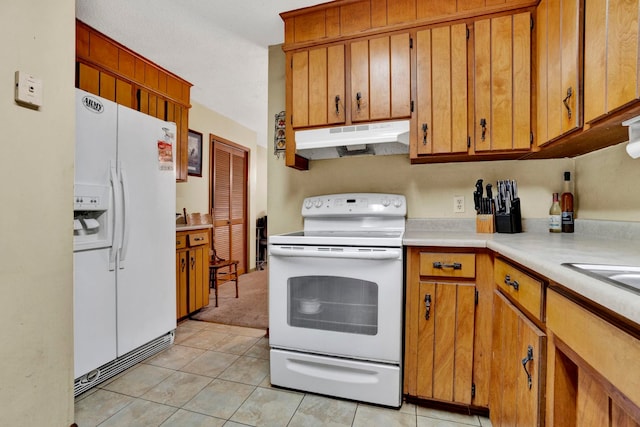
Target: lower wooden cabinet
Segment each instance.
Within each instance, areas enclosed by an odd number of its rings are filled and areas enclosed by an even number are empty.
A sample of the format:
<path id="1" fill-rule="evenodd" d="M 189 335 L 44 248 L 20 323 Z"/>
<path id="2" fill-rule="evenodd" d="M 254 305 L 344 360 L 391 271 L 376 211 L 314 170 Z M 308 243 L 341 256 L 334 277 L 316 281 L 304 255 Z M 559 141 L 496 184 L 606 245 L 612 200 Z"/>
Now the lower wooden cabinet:
<path id="1" fill-rule="evenodd" d="M 418 400 L 430 400 L 435 402 L 486 408 L 488 404 L 489 361 L 490 347 L 490 309 L 491 266 L 489 254 L 481 254 L 430 250 L 419 248 L 409 248 L 407 256 L 407 277 L 405 343 L 404 396 Z"/>
<path id="2" fill-rule="evenodd" d="M 417 327 L 418 332 L 416 395 L 419 397 L 466 404 L 470 404 L 472 396 L 472 382 L 475 300 L 475 286 L 471 284 L 420 282 L 420 298 L 422 302 L 417 318 L 413 318 L 413 327 Z"/>
<path id="3" fill-rule="evenodd" d="M 639 330 L 627 332 L 551 289 L 547 297 L 549 341 L 547 385 L 547 426 L 568 427 L 591 426 L 613 426 L 636 427 L 640 426 L 640 345 Z"/>
<path id="4" fill-rule="evenodd" d="M 545 365 L 546 349 L 546 335 L 500 292 L 496 291 L 494 295 L 494 304 L 491 382 L 490 417 L 493 426 L 536 426 L 543 425 Z"/>
<path id="5" fill-rule="evenodd" d="M 209 304 L 209 271 L 208 267 L 210 234 L 210 229 L 188 231 L 177 231 L 176 236 L 176 315 L 178 319 L 182 318 Z"/>

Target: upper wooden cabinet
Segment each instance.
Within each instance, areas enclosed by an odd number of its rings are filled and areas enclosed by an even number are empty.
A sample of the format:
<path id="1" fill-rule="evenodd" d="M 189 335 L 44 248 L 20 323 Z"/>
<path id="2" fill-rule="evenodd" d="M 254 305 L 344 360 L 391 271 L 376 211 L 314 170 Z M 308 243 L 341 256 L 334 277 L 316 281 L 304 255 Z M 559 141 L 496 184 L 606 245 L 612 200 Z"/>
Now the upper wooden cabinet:
<path id="1" fill-rule="evenodd" d="M 546 158 L 573 157 L 628 140 L 628 128 L 620 124 L 624 121 L 640 114 L 638 66 L 639 56 L 639 22 L 638 17 L 640 6 L 638 0 L 613 1 L 609 0 L 568 0 L 548 1 L 542 0 L 538 8 L 538 71 L 544 73 L 538 76 L 538 135 L 536 139 L 538 149 L 524 158 Z M 567 113 L 570 108 L 573 116 L 569 119 Z M 567 96 L 569 87 L 572 87 L 571 96 Z M 564 105 L 558 106 L 559 97 Z M 582 56 L 584 65 L 579 64 Z"/>
<path id="2" fill-rule="evenodd" d="M 280 13 L 285 25 L 285 45 L 304 44 L 322 42 L 334 38 L 360 36 L 367 33 L 372 33 L 391 28 L 396 29 L 404 27 L 428 24 L 446 19 L 460 18 L 535 5 L 538 1 L 524 0 L 463 0 L 453 1 L 431 0 L 339 0 L 302 9 Z"/>
<path id="3" fill-rule="evenodd" d="M 402 118 L 411 117 L 411 92 L 410 51 L 411 41 L 408 33 L 355 41 L 350 44 L 350 82 L 351 92 L 350 99 L 351 121 L 356 122 Z"/>
<path id="4" fill-rule="evenodd" d="M 582 22 L 582 8 L 580 0 L 541 0 L 536 12 L 537 62 L 537 129 L 535 141 L 539 147 L 560 136 L 578 129 L 582 126 L 581 120 L 582 90 L 581 82 Z"/>
<path id="5" fill-rule="evenodd" d="M 348 124 L 404 117 L 411 118 L 410 159 L 412 163 L 467 161 L 479 159 L 524 159 L 573 157 L 628 140 L 628 132 L 621 122 L 640 114 L 640 30 L 640 0 L 535 0 L 460 0 L 454 3 L 431 0 L 338 0 L 280 14 L 285 24 L 285 51 L 288 57 L 306 50 L 308 65 L 313 63 L 309 49 L 340 44 L 344 47 L 345 94 L 344 119 L 336 122 Z M 327 118 L 341 107 L 334 96 L 320 84 L 330 79 L 321 74 L 319 92 L 325 95 L 317 107 L 310 97 L 317 92 L 303 84 L 299 102 L 306 106 L 301 121 L 294 117 L 287 129 L 287 165 L 303 169 L 308 167 L 308 161 L 295 155 L 294 127 L 322 126 L 326 110 Z M 292 77 L 287 75 L 287 113 L 298 114 L 297 93 L 292 94 Z M 395 60 L 394 48 L 398 45 L 399 58 L 404 63 L 405 36 L 415 44 L 408 54 L 410 66 L 406 72 Z M 461 28 L 465 26 L 471 31 L 465 45 L 461 41 Z M 395 110 L 396 99 L 400 100 L 401 110 Z M 407 99 L 410 112 L 405 116 Z M 313 75 L 310 67 L 305 76 Z M 310 119 L 316 112 L 320 118 Z M 466 103 L 466 112 L 460 107 Z"/>
<path id="6" fill-rule="evenodd" d="M 474 21 L 474 79 L 475 83 L 474 92 L 475 106 L 473 126 L 475 152 L 489 151 L 528 150 L 531 144 L 531 20 L 529 12 Z"/>
<path id="7" fill-rule="evenodd" d="M 415 43 L 416 57 L 416 132 L 417 136 L 412 147 L 411 158 L 418 158 L 422 156 L 436 154 L 467 153 L 468 130 L 466 125 L 468 120 L 467 63 L 467 28 L 465 23 L 417 31 Z"/>
<path id="8" fill-rule="evenodd" d="M 175 122 L 177 130 L 176 141 L 176 155 L 175 164 L 177 181 L 186 181 L 188 174 L 188 113 L 190 106 L 190 83 L 160 67 L 76 19 L 76 87 L 163 120 Z"/>
<path id="9" fill-rule="evenodd" d="M 638 64 L 639 58 L 639 4 L 638 0 L 613 1 L 609 0 L 589 0 L 585 13 L 584 89 L 584 107 L 585 123 L 589 123 L 617 109 L 637 100 L 639 96 Z"/>
<path id="10" fill-rule="evenodd" d="M 335 125 L 347 123 L 411 117 L 411 51 L 409 34 L 405 33 L 369 39 L 357 40 L 347 44 L 341 44 L 315 47 L 290 53 L 289 82 L 287 90 L 291 92 L 290 103 L 290 124 L 295 128 Z M 349 77 L 350 96 L 345 99 L 346 73 Z M 345 50 L 349 52 L 349 66 L 345 68 L 346 57 Z"/>
<path id="11" fill-rule="evenodd" d="M 290 63 L 292 79 L 292 91 L 295 95 L 292 101 L 292 124 L 294 128 L 315 126 L 340 124 L 345 122 L 345 49 L 344 44 L 333 45 L 333 46 L 313 48 L 292 53 Z"/>

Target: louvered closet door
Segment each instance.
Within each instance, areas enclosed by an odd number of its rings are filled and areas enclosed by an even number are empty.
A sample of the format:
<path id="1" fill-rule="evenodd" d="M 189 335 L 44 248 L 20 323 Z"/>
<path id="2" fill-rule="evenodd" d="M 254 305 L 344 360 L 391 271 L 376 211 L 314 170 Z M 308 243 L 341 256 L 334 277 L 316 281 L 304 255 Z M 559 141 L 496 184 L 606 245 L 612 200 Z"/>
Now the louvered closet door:
<path id="1" fill-rule="evenodd" d="M 213 186 L 213 204 L 212 208 L 214 217 L 214 245 L 218 255 L 225 259 L 234 259 L 239 261 L 238 273 L 243 274 L 247 269 L 247 174 L 248 152 L 244 149 L 213 140 L 213 160 L 214 170 L 212 175 L 214 179 Z"/>

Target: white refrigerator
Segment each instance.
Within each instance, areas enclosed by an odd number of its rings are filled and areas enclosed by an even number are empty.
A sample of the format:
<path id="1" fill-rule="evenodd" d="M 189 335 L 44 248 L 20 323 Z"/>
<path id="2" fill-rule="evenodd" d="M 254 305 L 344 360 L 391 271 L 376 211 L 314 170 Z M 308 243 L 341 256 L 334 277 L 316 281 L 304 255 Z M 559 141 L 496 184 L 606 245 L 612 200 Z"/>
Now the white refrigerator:
<path id="1" fill-rule="evenodd" d="M 76 134 L 74 220 L 74 377 L 86 383 L 105 375 L 103 365 L 117 365 L 120 358 L 131 359 L 130 355 L 162 336 L 169 337 L 171 345 L 176 323 L 175 266 L 175 124 L 160 120 L 78 89 L 76 99 Z M 144 350 L 142 355 L 147 358 L 154 350 Z M 114 369 L 110 368 L 109 376 L 115 375 Z"/>

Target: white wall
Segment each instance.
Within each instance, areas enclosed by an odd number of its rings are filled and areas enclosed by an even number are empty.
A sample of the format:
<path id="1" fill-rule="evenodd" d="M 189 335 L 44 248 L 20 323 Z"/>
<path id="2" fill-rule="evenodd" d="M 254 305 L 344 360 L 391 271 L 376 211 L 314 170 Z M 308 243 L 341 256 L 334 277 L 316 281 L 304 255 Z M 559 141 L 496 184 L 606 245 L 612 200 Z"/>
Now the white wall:
<path id="1" fill-rule="evenodd" d="M 75 5 L 73 0 L 48 1 L 2 1 L 0 17 L 0 114 L 2 126 L 0 165 L 0 199 L 2 206 L 0 217 L 0 322 L 3 331 L 0 349 L 0 426 L 69 426 L 73 421 L 73 267 L 72 263 L 73 171 L 75 133 L 74 94 L 75 32 Z M 42 78 L 44 83 L 44 105 L 39 111 L 18 106 L 14 101 L 13 87 L 15 70 L 28 72 Z"/>
<path id="2" fill-rule="evenodd" d="M 576 175 L 577 211 L 580 218 L 591 219 L 605 219 L 621 221 L 640 221 L 640 192 L 638 188 L 640 181 L 640 159 L 632 159 L 625 151 L 626 142 L 576 158 Z"/>
<path id="3" fill-rule="evenodd" d="M 267 209 L 266 194 L 266 185 L 267 179 L 265 161 L 265 147 L 258 145 L 256 133 L 232 120 L 213 111 L 193 101 L 189 116 L 189 126 L 191 130 L 203 133 L 203 156 L 202 177 L 189 176 L 186 183 L 177 183 L 176 192 L 176 213 L 182 213 L 185 207 L 188 213 L 200 212 L 205 214 L 209 209 L 210 152 L 209 139 L 210 134 L 246 147 L 250 150 L 249 157 L 248 185 L 249 189 L 248 200 L 249 263 L 248 267 L 251 269 L 255 268 L 255 224 L 256 218 L 265 214 Z"/>
<path id="4" fill-rule="evenodd" d="M 523 218 L 547 218 L 553 192 L 562 192 L 563 171 L 571 171 L 575 181 L 577 218 L 613 220 L 640 221 L 640 192 L 632 188 L 640 181 L 640 160 L 634 161 L 624 154 L 624 144 L 574 159 L 475 162 L 411 165 L 407 156 L 373 156 L 311 161 L 309 171 L 298 171 L 284 166 L 284 159 L 270 155 L 268 165 L 269 234 L 276 234 L 298 230 L 303 226 L 299 208 L 305 196 L 344 192 L 384 192 L 404 194 L 407 198 L 408 218 L 474 218 L 473 195 L 475 181 L 481 177 L 485 183 L 495 183 L 499 179 L 515 179 L 518 183 Z M 272 46 L 270 50 L 270 72 L 269 111 L 273 113 L 283 110 L 285 105 L 285 59 L 280 46 Z M 453 214 L 453 195 L 465 196 L 465 214 Z"/>

